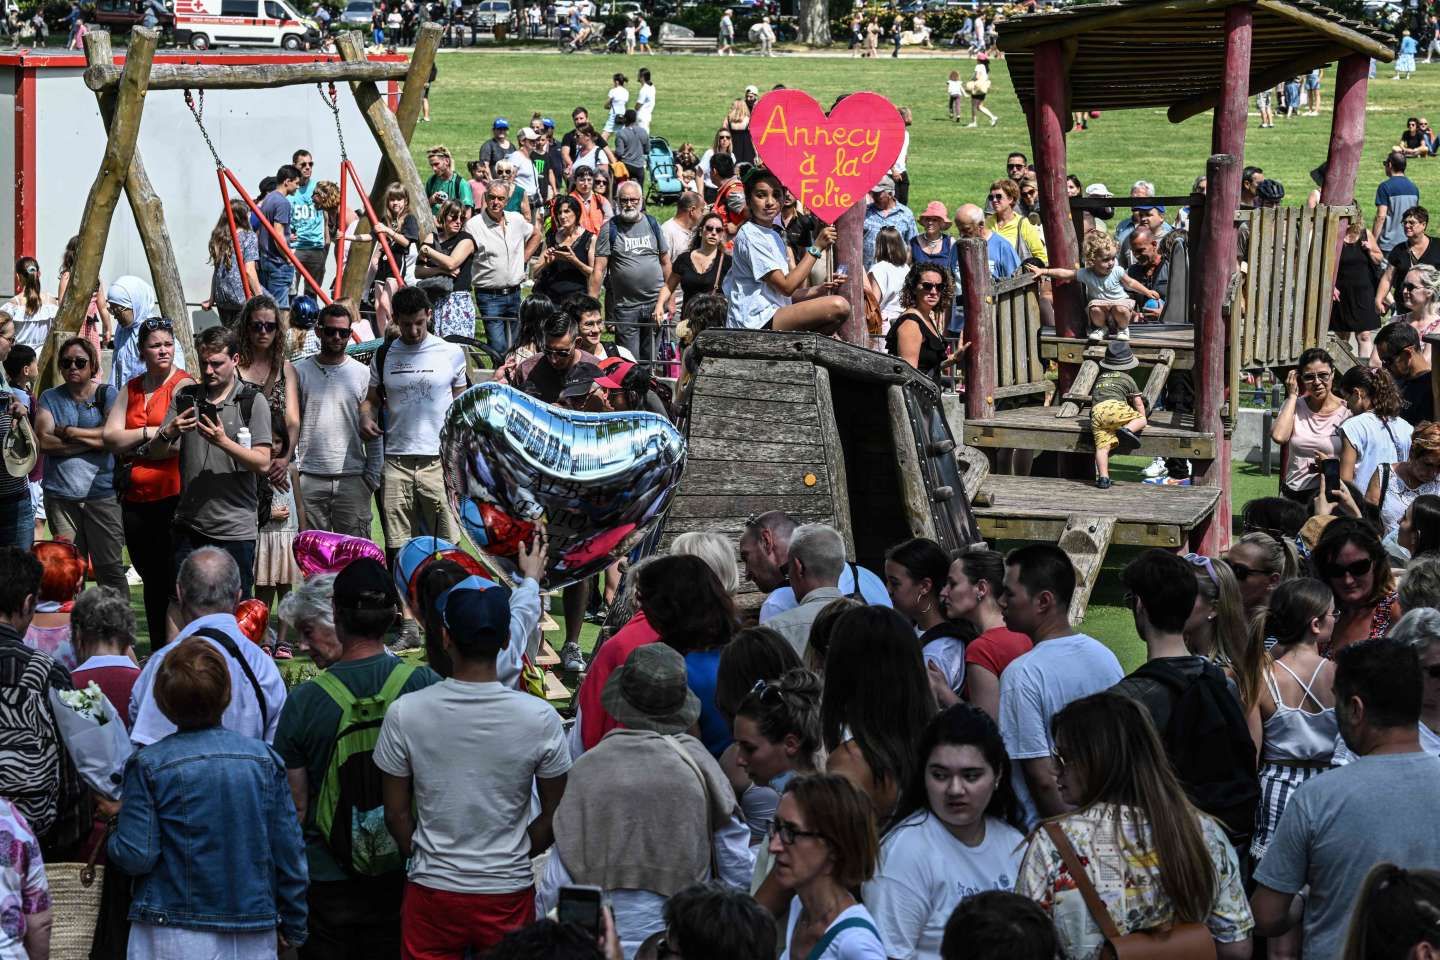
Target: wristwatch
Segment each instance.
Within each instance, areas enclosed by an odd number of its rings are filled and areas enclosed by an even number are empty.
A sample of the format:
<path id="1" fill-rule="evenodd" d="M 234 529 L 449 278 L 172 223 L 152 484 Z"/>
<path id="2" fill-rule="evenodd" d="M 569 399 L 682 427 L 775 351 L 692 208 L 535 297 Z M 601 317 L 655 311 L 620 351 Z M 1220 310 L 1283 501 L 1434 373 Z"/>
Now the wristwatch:
<path id="1" fill-rule="evenodd" d="M 809 255 L 818 260 L 822 257 L 824 251 L 812 244 L 806 248 L 806 251 Z"/>

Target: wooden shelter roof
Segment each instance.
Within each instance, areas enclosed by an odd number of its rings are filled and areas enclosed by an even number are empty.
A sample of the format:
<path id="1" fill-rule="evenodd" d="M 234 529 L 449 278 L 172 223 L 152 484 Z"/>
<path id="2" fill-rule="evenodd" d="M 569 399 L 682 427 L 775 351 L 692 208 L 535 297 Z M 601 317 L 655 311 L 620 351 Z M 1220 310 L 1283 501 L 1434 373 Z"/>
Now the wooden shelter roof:
<path id="1" fill-rule="evenodd" d="M 1213 107 L 1218 100 L 1225 63 L 1225 9 L 1243 2 L 1253 7 L 1253 37 L 1249 91 L 1252 95 L 1286 79 L 1356 53 L 1387 62 L 1394 59 L 1393 38 L 1374 27 L 1345 18 L 1316 0 L 1113 0 L 1005 19 L 998 24 L 999 39 L 1016 92 L 1023 103 L 1034 100 L 1034 47 L 1058 39 L 1070 68 L 1071 107 L 1075 110 L 1104 110 L 1168 106 L 1170 120 L 1179 122 Z"/>

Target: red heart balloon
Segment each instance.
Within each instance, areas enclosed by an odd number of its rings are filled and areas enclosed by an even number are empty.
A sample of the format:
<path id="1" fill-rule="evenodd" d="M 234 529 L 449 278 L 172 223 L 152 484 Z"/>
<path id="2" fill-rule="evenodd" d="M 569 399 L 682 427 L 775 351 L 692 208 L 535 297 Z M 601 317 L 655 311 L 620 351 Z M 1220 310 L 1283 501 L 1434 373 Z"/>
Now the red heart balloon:
<path id="1" fill-rule="evenodd" d="M 267 629 L 269 616 L 269 609 L 267 605 L 258 599 L 251 598 L 243 601 L 236 608 L 235 615 L 241 632 L 253 642 L 258 645 L 262 643 Z"/>
<path id="2" fill-rule="evenodd" d="M 802 91 L 786 89 L 766 93 L 752 110 L 749 128 L 758 156 L 805 208 L 829 225 L 857 203 L 864 203 L 871 188 L 890 171 L 903 146 L 906 124 L 892 103 L 880 95 L 866 91 L 846 96 L 827 116 L 813 98 Z"/>

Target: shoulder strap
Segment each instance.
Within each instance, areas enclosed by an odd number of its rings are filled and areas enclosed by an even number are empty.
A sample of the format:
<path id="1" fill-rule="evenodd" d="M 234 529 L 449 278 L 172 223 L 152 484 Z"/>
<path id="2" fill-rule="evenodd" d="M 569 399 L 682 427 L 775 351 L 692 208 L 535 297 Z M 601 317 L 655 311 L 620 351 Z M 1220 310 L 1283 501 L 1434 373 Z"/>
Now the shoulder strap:
<path id="1" fill-rule="evenodd" d="M 386 402 L 386 391 L 384 381 L 386 359 L 393 340 L 386 338 L 376 351 L 375 360 L 377 372 L 377 392 L 382 408 Z"/>
<path id="2" fill-rule="evenodd" d="M 262 735 L 268 728 L 268 706 L 261 686 L 252 668 L 242 654 L 235 640 L 227 634 L 215 628 L 203 628 L 196 631 L 195 635 L 206 637 L 221 645 L 228 655 L 238 662 L 256 697 L 262 717 Z"/>
<path id="3" fill-rule="evenodd" d="M 1060 824 L 1055 822 L 1046 822 L 1042 826 L 1058 852 L 1085 902 L 1091 917 L 1108 941 L 1118 939 L 1120 934 L 1111 915 L 1101 899 L 1071 843 Z"/>
<path id="4" fill-rule="evenodd" d="M 242 417 L 242 426 L 247 428 L 253 411 L 254 401 L 259 392 L 256 388 L 241 381 L 238 388 L 237 400 L 240 406 Z"/>
<path id="5" fill-rule="evenodd" d="M 857 600 L 864 603 L 859 574 L 859 569 L 856 563 L 852 561 L 848 563 L 852 574 L 852 591 L 847 595 L 848 599 Z"/>
<path id="6" fill-rule="evenodd" d="M 859 928 L 868 929 L 879 941 L 880 937 L 874 925 L 862 917 L 850 917 L 831 926 L 814 946 L 808 955 L 807 960 L 819 960 L 838 936 L 846 930 Z"/>
<path id="7" fill-rule="evenodd" d="M 322 671 L 312 678 L 318 688 L 326 692 L 341 710 L 343 714 L 355 701 L 355 696 L 346 685 L 327 671 Z"/>
<path id="8" fill-rule="evenodd" d="M 654 238 L 657 245 L 657 254 L 658 254 L 662 241 L 660 226 L 657 219 L 652 215 L 645 213 L 646 217 Z"/>
<path id="9" fill-rule="evenodd" d="M 417 663 L 402 659 L 393 669 L 378 694 L 379 699 L 388 702 L 395 700 L 417 668 Z"/>

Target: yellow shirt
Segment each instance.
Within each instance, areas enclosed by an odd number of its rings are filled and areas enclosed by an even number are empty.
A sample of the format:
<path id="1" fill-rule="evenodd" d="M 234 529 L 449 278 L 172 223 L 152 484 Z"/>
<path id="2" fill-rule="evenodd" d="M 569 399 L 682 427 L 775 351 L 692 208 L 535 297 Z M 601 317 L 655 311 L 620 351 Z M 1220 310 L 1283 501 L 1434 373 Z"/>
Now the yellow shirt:
<path id="1" fill-rule="evenodd" d="M 1000 224 L 993 216 L 987 219 L 987 225 L 990 230 L 997 233 L 1020 252 L 1019 240 L 1023 239 L 1030 255 L 1038 259 L 1042 265 L 1048 265 L 1048 258 L 1041 230 L 1027 218 L 1018 215 L 1005 224 Z"/>

